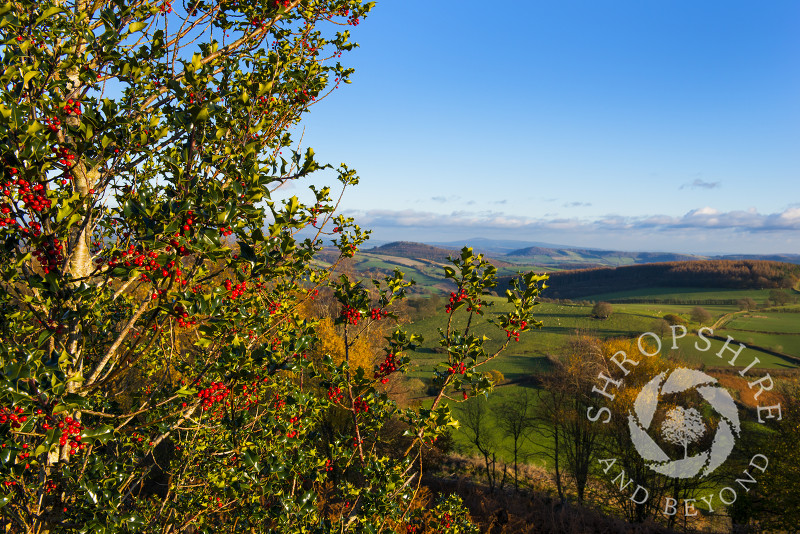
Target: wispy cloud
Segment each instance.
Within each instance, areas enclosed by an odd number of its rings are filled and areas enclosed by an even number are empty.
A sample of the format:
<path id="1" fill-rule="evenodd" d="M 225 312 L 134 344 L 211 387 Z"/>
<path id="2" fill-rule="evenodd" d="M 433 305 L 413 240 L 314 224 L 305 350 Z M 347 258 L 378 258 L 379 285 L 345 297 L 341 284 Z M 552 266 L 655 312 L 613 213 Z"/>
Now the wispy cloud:
<path id="1" fill-rule="evenodd" d="M 534 218 L 493 211 L 455 211 L 445 214 L 412 210 L 368 210 L 350 212 L 362 224 L 370 226 L 419 227 L 425 228 L 446 227 L 496 229 L 515 229 L 533 231 L 543 231 L 564 230 L 594 232 L 609 232 L 638 230 L 661 231 L 678 229 L 689 230 L 732 230 L 749 233 L 768 232 L 794 232 L 800 230 L 800 207 L 789 208 L 780 213 L 762 214 L 754 210 L 721 212 L 708 206 L 692 210 L 681 216 L 657 215 L 642 217 L 630 217 L 618 215 L 609 215 L 595 219 L 567 218 Z"/>
<path id="2" fill-rule="evenodd" d="M 592 206 L 592 203 L 588 202 L 580 202 L 574 201 L 572 202 L 564 203 L 563 206 L 568 208 L 571 207 L 588 207 Z"/>
<path id="3" fill-rule="evenodd" d="M 691 182 L 681 185 L 679 189 L 691 188 L 695 189 L 699 188 L 708 189 L 713 189 L 721 187 L 721 182 L 718 181 L 714 182 L 709 182 L 698 178 Z"/>

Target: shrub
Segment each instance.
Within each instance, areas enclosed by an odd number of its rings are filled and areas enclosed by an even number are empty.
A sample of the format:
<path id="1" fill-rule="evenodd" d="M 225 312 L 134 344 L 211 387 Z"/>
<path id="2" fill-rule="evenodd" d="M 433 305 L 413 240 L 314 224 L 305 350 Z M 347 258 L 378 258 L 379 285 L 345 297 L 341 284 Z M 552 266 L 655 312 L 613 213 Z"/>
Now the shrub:
<path id="1" fill-rule="evenodd" d="M 663 318 L 668 324 L 672 326 L 677 325 L 687 326 L 687 321 L 681 317 L 675 314 L 666 314 Z"/>
<path id="2" fill-rule="evenodd" d="M 592 309 L 592 316 L 599 319 L 606 319 L 610 317 L 613 311 L 613 307 L 610 303 L 601 301 L 595 304 Z"/>

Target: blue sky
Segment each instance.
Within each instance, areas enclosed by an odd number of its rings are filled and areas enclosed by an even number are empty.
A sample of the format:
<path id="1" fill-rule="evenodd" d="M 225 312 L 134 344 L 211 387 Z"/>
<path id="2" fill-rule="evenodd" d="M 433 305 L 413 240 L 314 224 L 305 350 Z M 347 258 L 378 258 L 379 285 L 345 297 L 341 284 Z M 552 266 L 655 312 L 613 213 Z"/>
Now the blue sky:
<path id="1" fill-rule="evenodd" d="M 304 121 L 304 144 L 314 147 L 321 161 L 344 162 L 358 170 L 363 182 L 346 194 L 342 207 L 381 240 L 437 241 L 489 237 L 619 249 L 711 253 L 800 253 L 800 3 L 793 1 L 748 2 L 738 1 L 512 1 L 495 3 L 466 0 L 383 0 L 352 33 L 362 47 L 343 59 L 357 69 L 352 82 L 315 106 Z"/>

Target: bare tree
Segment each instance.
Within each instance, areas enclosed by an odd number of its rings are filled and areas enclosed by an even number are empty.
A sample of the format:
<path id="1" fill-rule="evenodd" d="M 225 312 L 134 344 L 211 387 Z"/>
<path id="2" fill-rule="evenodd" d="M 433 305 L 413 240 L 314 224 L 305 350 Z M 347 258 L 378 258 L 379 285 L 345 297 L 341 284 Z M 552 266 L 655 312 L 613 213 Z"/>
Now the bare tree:
<path id="1" fill-rule="evenodd" d="M 597 453 L 602 427 L 589 421 L 586 416 L 587 408 L 592 404 L 591 393 L 593 382 L 599 371 L 606 367 L 598 340 L 588 335 L 578 334 L 571 339 L 563 360 L 558 363 L 556 370 L 547 377 L 536 412 L 541 426 L 538 430 L 547 437 L 550 443 L 547 454 L 554 462 L 556 483 L 560 499 L 565 500 L 562 476 L 563 472 L 571 477 L 575 483 L 578 502 L 583 502 L 590 473 Z"/>
<path id="2" fill-rule="evenodd" d="M 459 420 L 470 441 L 483 457 L 486 476 L 490 491 L 494 491 L 496 483 L 496 440 L 490 429 L 491 422 L 488 402 L 485 398 L 475 397 L 464 403 L 462 416 Z"/>
<path id="3" fill-rule="evenodd" d="M 531 429 L 534 423 L 531 412 L 533 405 L 533 400 L 528 389 L 523 387 L 509 399 L 495 407 L 493 411 L 497 419 L 497 424 L 505 436 L 511 437 L 512 443 L 510 451 L 513 455 L 514 483 L 515 489 L 519 490 L 519 460 L 524 437 Z"/>

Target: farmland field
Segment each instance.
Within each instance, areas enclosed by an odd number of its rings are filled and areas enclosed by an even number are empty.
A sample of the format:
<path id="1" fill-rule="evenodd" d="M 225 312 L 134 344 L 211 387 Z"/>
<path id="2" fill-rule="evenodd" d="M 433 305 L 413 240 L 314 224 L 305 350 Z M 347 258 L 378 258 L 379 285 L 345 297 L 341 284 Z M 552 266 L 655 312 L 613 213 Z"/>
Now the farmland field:
<path id="1" fill-rule="evenodd" d="M 771 333 L 775 332 L 800 334 L 800 313 L 755 312 L 738 317 L 726 325 L 726 328 L 736 330 Z"/>
<path id="2" fill-rule="evenodd" d="M 505 380 L 486 401 L 489 413 L 525 390 L 536 400 L 538 389 L 534 378 L 550 371 L 554 360 L 577 331 L 603 339 L 619 337 L 631 338 L 653 329 L 656 322 L 666 314 L 679 315 L 689 323 L 689 333 L 678 341 L 678 350 L 672 350 L 668 332 L 662 345 L 665 356 L 692 364 L 712 367 L 727 367 L 727 360 L 715 355 L 724 345 L 723 341 L 710 338 L 711 347 L 704 351 L 695 349 L 695 343 L 706 347 L 692 331 L 701 326 L 690 322 L 691 310 L 696 306 L 689 304 L 665 304 L 615 303 L 611 317 L 603 321 L 591 317 L 592 305 L 546 302 L 536 308 L 536 317 L 543 322 L 543 326 L 522 336 L 519 342 L 510 342 L 508 350 L 484 366 L 486 370 L 496 369 L 504 375 Z M 800 313 L 762 312 L 738 313 L 723 329 L 714 333 L 721 336 L 731 335 L 735 340 L 800 357 Z M 433 368 L 446 355 L 436 353 L 438 329 L 446 326 L 447 316 L 442 309 L 437 315 L 409 324 L 407 330 L 424 335 L 425 341 L 412 355 L 412 361 L 408 376 L 425 381 Z M 769 291 L 751 290 L 701 290 L 674 289 L 674 294 L 659 288 L 654 292 L 644 291 L 626 292 L 639 298 L 652 298 L 676 300 L 714 300 L 752 298 L 758 302 L 766 300 Z M 486 335 L 489 339 L 486 344 L 488 350 L 496 350 L 506 338 L 505 333 L 492 327 L 486 321 L 511 308 L 504 298 L 488 297 L 492 306 L 486 309 L 486 315 L 474 324 L 476 334 Z M 791 371 L 798 368 L 798 363 L 751 347 L 742 353 L 739 363 L 744 367 L 757 357 L 759 361 L 755 368 Z M 523 443 L 523 452 L 528 458 L 527 462 L 547 465 L 548 461 L 542 453 L 547 444 L 546 437 L 532 433 Z M 702 306 L 713 316 L 713 321 L 739 310 L 735 304 Z M 495 428 L 490 428 L 497 440 L 499 456 L 506 460 L 510 458 L 510 441 Z M 474 452 L 467 433 L 462 429 L 453 432 L 456 446 L 464 452 Z M 452 327 L 462 329 L 467 325 L 463 315 L 457 314 Z M 450 404 L 456 418 L 462 415 L 463 403 L 458 402 Z"/>
<path id="3" fill-rule="evenodd" d="M 665 287 L 661 288 L 645 288 L 627 291 L 590 295 L 584 298 L 591 301 L 610 300 L 641 299 L 666 300 L 689 300 L 693 301 L 706 300 L 712 301 L 725 300 L 734 300 L 751 298 L 760 304 L 764 303 L 769 297 L 770 290 L 764 289 L 743 289 L 739 290 L 733 289 L 693 288 L 676 288 Z"/>

